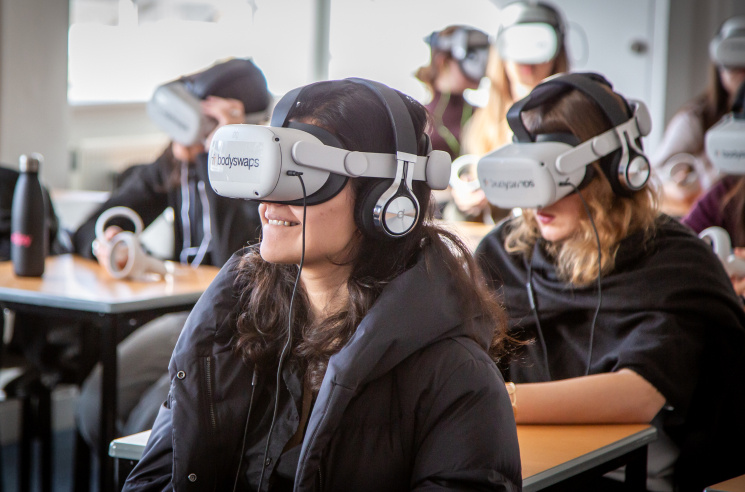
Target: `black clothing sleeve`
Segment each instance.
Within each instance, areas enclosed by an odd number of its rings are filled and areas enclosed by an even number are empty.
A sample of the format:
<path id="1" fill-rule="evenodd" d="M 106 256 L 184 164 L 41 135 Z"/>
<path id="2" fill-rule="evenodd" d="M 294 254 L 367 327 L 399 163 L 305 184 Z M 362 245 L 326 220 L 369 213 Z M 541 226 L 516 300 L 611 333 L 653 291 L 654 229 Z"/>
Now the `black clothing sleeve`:
<path id="1" fill-rule="evenodd" d="M 72 240 L 75 253 L 88 258 L 94 258 L 90 246 L 95 238 L 95 225 L 98 218 L 104 211 L 116 206 L 124 206 L 132 209 L 142 217 L 144 228 L 151 224 L 169 205 L 168 198 L 167 178 L 170 171 L 168 159 L 164 155 L 149 165 L 138 167 L 112 195 L 107 201 L 95 210 L 77 230 L 74 234 Z M 110 221 L 110 225 L 117 225 L 126 230 L 133 230 L 133 225 L 127 220 L 118 221 L 114 220 Z"/>
<path id="2" fill-rule="evenodd" d="M 73 236 L 74 252 L 92 259 L 91 244 L 95 238 L 95 223 L 100 214 L 112 207 L 123 206 L 131 208 L 141 216 L 145 227 L 152 223 L 167 207 L 172 207 L 175 215 L 173 252 L 170 259 L 178 261 L 182 249 L 184 234 L 181 218 L 182 208 L 182 193 L 180 184 L 173 179 L 173 163 L 167 151 L 155 162 L 139 167 L 132 172 L 119 189 L 82 224 Z M 260 240 L 261 223 L 258 211 L 258 202 L 223 197 L 216 194 L 209 183 L 207 160 L 207 153 L 202 153 L 189 171 L 189 180 L 203 183 L 209 207 L 209 218 L 212 236 L 208 253 L 203 263 L 222 266 L 236 250 Z M 201 221 L 201 211 L 204 204 L 191 203 L 190 207 L 198 207 L 198 211 L 190 210 L 191 220 Z M 113 219 L 110 224 L 119 226 L 126 230 L 132 230 L 132 224 L 124 218 L 120 223 Z M 192 235 L 197 247 L 202 238 L 196 238 Z"/>

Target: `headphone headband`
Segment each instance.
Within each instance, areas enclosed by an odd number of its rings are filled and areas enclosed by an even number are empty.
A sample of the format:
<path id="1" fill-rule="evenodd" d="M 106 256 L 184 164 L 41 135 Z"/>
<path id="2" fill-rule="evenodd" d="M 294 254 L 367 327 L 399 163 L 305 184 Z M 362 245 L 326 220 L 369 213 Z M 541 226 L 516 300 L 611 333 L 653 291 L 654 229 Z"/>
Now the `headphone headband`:
<path id="1" fill-rule="evenodd" d="M 465 58 L 469 51 L 480 49 L 488 49 L 490 45 L 488 35 L 482 31 L 474 28 L 463 26 L 457 26 L 449 33 L 445 34 L 440 31 L 435 31 L 425 38 L 425 42 L 434 50 L 449 52 L 454 59 L 461 60 Z"/>
<path id="2" fill-rule="evenodd" d="M 544 2 L 526 1 L 516 1 L 506 5 L 502 8 L 501 13 L 503 19 L 500 25 L 500 31 L 517 24 L 532 23 L 543 23 L 552 25 L 562 39 L 565 32 L 565 28 L 563 19 L 558 9 Z"/>
<path id="3" fill-rule="evenodd" d="M 403 152 L 415 157 L 418 152 L 417 146 L 418 140 L 416 139 L 414 129 L 409 112 L 404 103 L 400 95 L 390 88 L 378 82 L 360 78 L 347 78 L 346 80 L 360 84 L 370 89 L 384 106 L 392 126 L 397 155 Z"/>
<path id="4" fill-rule="evenodd" d="M 611 93 L 601 88 L 598 84 L 603 84 L 612 90 L 612 85 L 601 75 L 594 73 L 571 73 L 557 74 L 548 78 L 535 87 L 528 96 L 517 102 L 509 109 L 507 115 L 508 123 L 519 142 L 533 142 L 537 139 L 525 127 L 522 117 L 522 112 L 541 106 L 553 100 L 558 96 L 572 89 L 578 90 L 582 92 L 595 102 L 612 125 L 617 126 L 628 120 L 631 115 L 626 100 L 622 97 L 627 110 L 625 114 L 618 106 L 618 102 Z"/>

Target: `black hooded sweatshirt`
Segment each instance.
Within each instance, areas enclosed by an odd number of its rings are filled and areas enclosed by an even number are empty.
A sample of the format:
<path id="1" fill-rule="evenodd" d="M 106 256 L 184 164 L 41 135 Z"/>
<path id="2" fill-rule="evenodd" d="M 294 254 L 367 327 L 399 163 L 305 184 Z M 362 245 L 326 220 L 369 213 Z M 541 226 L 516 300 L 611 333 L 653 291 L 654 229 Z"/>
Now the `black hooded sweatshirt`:
<path id="1" fill-rule="evenodd" d="M 295 477 L 294 491 L 327 490 L 374 491 L 425 490 L 521 490 L 521 468 L 515 424 L 502 376 L 486 351 L 494 327 L 475 319 L 467 330 L 444 265 L 435 258 L 419 262 L 386 286 L 347 344 L 331 358 L 305 432 Z M 262 490 L 273 490 L 277 462 L 286 444 L 298 428 L 303 375 L 294 363 L 283 368 L 279 409 L 269 447 L 268 460 L 263 459 L 276 388 L 274 373 L 259 376 L 249 421 L 246 427 L 253 368 L 234 351 L 235 322 L 233 317 L 238 305 L 234 284 L 238 255 L 229 261 L 195 307 L 176 346 L 169 368 L 172 380 L 168 402 L 161 408 L 142 459 L 128 478 L 124 490 L 231 490 L 238 475 L 238 490 L 256 490 L 262 468 L 266 467 Z"/>
<path id="2" fill-rule="evenodd" d="M 700 491 L 706 486 L 745 472 L 745 400 L 745 316 L 742 305 L 721 265 L 708 246 L 678 222 L 664 216 L 658 219 L 656 233 L 646 241 L 640 232 L 623 239 L 618 250 L 614 270 L 602 277 L 602 302 L 595 327 L 588 374 L 609 373 L 625 368 L 636 372 L 653 385 L 666 399 L 666 404 L 652 423 L 681 449 L 675 468 L 674 483 L 677 489 Z M 583 287 L 572 286 L 558 278 L 553 259 L 546 253 L 543 241 L 537 243 L 531 258 L 505 252 L 504 241 L 511 224 L 508 219 L 482 240 L 476 255 L 492 287 L 502 294 L 510 320 L 511 333 L 521 339 L 536 341 L 522 347 L 502 369 L 508 379 L 518 383 L 539 382 L 583 376 L 588 367 L 592 321 L 598 302 L 598 290 L 595 282 Z M 531 280 L 539 323 L 531 309 L 526 284 Z M 529 261 L 532 265 L 532 278 L 528 279 Z"/>

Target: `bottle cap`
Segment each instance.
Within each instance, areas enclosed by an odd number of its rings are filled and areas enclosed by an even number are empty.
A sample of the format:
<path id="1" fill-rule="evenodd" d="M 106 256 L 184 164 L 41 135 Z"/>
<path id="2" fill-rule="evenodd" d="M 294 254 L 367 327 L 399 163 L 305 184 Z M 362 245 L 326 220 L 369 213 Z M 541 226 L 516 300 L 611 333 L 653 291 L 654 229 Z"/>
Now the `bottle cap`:
<path id="1" fill-rule="evenodd" d="M 43 162 L 43 156 L 38 153 L 33 153 L 30 155 L 26 155 L 24 154 L 20 156 L 19 167 L 20 172 L 38 172 L 41 162 Z"/>

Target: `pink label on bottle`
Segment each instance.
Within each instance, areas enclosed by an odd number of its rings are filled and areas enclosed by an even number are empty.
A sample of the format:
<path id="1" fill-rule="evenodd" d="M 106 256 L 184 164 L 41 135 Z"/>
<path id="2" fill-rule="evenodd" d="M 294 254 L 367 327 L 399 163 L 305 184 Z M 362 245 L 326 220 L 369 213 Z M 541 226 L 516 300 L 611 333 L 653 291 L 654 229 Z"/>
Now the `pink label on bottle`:
<path id="1" fill-rule="evenodd" d="M 32 236 L 28 235 L 18 232 L 13 232 L 11 235 L 11 240 L 12 244 L 17 246 L 24 247 L 30 247 L 33 241 Z"/>

